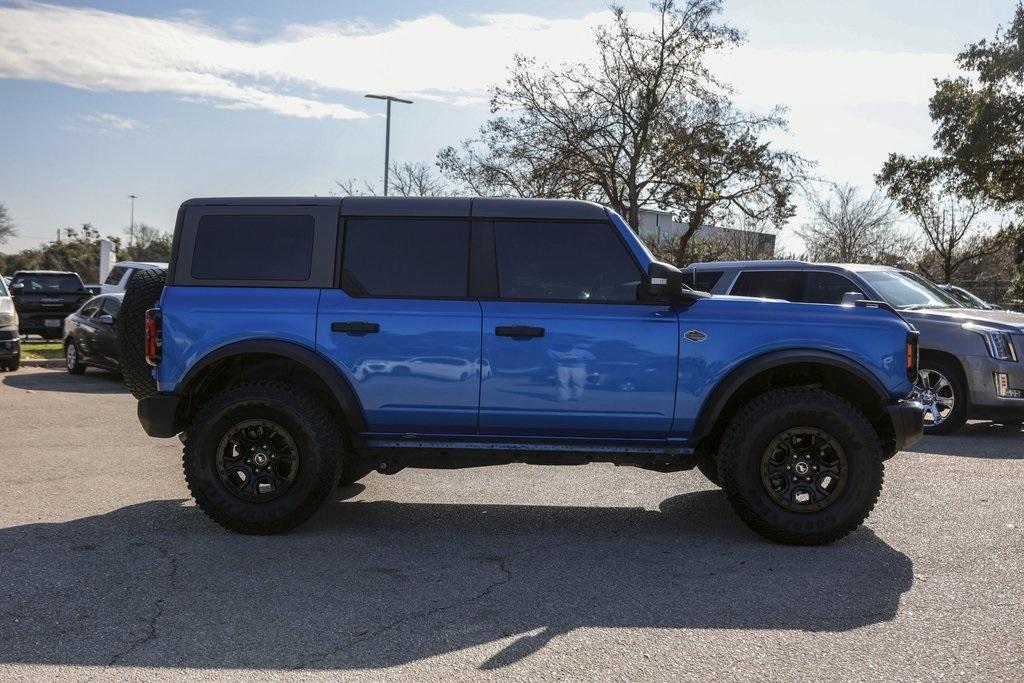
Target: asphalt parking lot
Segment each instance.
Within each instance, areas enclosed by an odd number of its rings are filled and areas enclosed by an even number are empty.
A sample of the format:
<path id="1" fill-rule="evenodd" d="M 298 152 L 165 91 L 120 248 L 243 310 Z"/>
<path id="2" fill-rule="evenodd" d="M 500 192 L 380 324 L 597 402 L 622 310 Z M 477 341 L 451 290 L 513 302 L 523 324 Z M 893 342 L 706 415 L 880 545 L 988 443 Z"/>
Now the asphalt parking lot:
<path id="1" fill-rule="evenodd" d="M 888 463 L 882 500 L 865 527 L 829 548 L 796 548 L 767 544 L 733 516 L 722 495 L 695 472 L 668 475 L 611 466 L 548 468 L 520 466 L 444 472 L 407 470 L 392 477 L 375 474 L 345 489 L 309 523 L 286 537 L 242 537 L 213 526 L 191 503 L 182 478 L 178 440 L 149 440 L 134 419 L 135 402 L 114 376 L 92 371 L 79 378 L 57 370 L 27 369 L 0 375 L 0 455 L 6 492 L 0 501 L 0 679 L 10 679 L 312 678 L 655 680 L 694 679 L 1020 680 L 1024 675 L 1024 433 L 1020 428 L 973 422 L 959 436 L 927 439 Z"/>

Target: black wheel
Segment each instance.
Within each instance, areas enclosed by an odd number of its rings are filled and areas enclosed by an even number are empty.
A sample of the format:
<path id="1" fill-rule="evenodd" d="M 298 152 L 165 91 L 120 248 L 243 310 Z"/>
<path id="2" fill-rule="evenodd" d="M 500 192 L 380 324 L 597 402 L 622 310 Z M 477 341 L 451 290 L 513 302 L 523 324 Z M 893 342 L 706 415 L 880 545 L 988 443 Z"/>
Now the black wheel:
<path id="1" fill-rule="evenodd" d="M 703 451 L 698 455 L 697 462 L 697 468 L 713 485 L 720 486 L 717 461 L 713 452 Z"/>
<path id="2" fill-rule="evenodd" d="M 270 534 L 288 531 L 313 515 L 334 488 L 341 472 L 344 454 L 341 436 L 329 413 L 315 397 L 293 385 L 277 382 L 255 382 L 234 386 L 217 395 L 200 410 L 186 431 L 183 464 L 187 484 L 198 506 L 213 520 L 230 530 L 250 534 Z"/>
<path id="3" fill-rule="evenodd" d="M 811 388 L 792 388 L 771 391 L 755 399 L 741 409 L 728 426 L 718 452 L 719 479 L 735 511 L 754 531 L 771 540 L 796 545 L 817 545 L 832 542 L 848 534 L 863 522 L 874 507 L 882 487 L 883 469 L 881 446 L 876 432 L 863 414 L 849 402 L 827 391 Z"/>
<path id="4" fill-rule="evenodd" d="M 369 462 L 357 460 L 352 458 L 346 458 L 339 480 L 339 486 L 348 486 L 362 479 L 376 469 Z"/>
<path id="5" fill-rule="evenodd" d="M 948 434 L 957 430 L 965 424 L 968 418 L 968 401 L 966 387 L 958 367 L 943 359 L 926 357 L 921 359 L 919 372 L 911 397 L 922 402 L 925 406 L 924 421 L 924 434 L 939 435 Z"/>
<path id="6" fill-rule="evenodd" d="M 65 355 L 66 369 L 70 374 L 79 375 L 83 374 L 86 370 L 86 366 L 81 359 L 81 354 L 73 338 L 69 338 L 65 343 Z"/>
<path id="7" fill-rule="evenodd" d="M 8 371 L 17 371 L 20 366 L 20 355 L 19 355 L 4 361 L 4 368 Z"/>
<path id="8" fill-rule="evenodd" d="M 157 387 L 152 371 L 145 358 L 145 312 L 157 305 L 164 286 L 166 277 L 165 271 L 158 269 L 136 271 L 129 280 L 116 322 L 117 346 L 120 368 L 125 382 L 135 398 L 140 399 L 156 393 Z"/>

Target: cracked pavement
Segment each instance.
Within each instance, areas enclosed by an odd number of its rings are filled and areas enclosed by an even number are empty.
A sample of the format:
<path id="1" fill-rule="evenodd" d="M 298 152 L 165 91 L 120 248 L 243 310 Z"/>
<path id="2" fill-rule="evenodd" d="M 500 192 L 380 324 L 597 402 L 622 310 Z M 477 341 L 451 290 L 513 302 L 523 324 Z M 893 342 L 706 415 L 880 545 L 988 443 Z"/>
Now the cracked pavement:
<path id="1" fill-rule="evenodd" d="M 395 476 L 373 475 L 343 490 L 309 523 L 285 537 L 241 537 L 211 524 L 187 499 L 177 440 L 148 440 L 135 420 L 135 402 L 113 376 L 93 371 L 76 378 L 55 370 L 27 369 L 0 375 L 0 456 L 8 492 L 0 501 L 0 680 L 314 679 L 663 680 L 668 679 L 1021 680 L 1024 666 L 1019 642 L 1024 623 L 1024 430 L 975 422 L 958 436 L 927 439 L 887 464 L 886 488 L 867 526 L 829 548 L 792 548 L 766 543 L 738 522 L 719 493 L 694 472 L 665 474 L 601 465 L 553 468 L 518 466 L 452 471 L 405 471 Z"/>

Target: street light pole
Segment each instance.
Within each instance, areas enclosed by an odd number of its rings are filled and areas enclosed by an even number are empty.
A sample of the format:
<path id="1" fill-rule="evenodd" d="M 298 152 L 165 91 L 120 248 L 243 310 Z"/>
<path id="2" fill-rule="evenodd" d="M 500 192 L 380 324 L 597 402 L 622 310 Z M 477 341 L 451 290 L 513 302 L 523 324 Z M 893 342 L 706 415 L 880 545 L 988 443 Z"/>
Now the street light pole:
<path id="1" fill-rule="evenodd" d="M 138 198 L 137 195 L 129 194 L 131 210 L 130 208 L 130 227 L 129 246 L 132 246 L 134 239 L 134 204 L 136 199 Z"/>
<path id="2" fill-rule="evenodd" d="M 388 196 L 389 168 L 390 127 L 392 102 L 398 102 L 412 105 L 412 101 L 403 99 L 388 95 L 366 94 L 365 97 L 375 99 L 386 100 L 386 125 L 385 148 L 384 181 L 383 195 Z"/>

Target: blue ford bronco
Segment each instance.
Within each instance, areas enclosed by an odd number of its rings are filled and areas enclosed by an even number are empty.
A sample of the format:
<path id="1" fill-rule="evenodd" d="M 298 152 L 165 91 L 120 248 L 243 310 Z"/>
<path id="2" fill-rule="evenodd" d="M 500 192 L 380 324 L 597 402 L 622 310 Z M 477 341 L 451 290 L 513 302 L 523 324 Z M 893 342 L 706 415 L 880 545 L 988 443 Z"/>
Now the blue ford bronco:
<path id="1" fill-rule="evenodd" d="M 118 321 L 122 365 L 146 433 L 157 438 L 181 435 L 185 478 L 198 506 L 217 523 L 241 533 L 286 532 L 311 516 L 338 485 L 354 482 L 374 470 L 391 475 L 407 467 L 454 468 L 513 463 L 568 465 L 604 462 L 670 473 L 697 468 L 723 490 L 740 518 L 764 537 L 789 544 L 822 544 L 841 538 L 863 522 L 881 493 L 884 461 L 922 436 L 922 406 L 907 399 L 917 370 L 917 333 L 886 304 L 818 305 L 706 294 L 685 287 L 680 270 L 656 260 L 620 217 L 595 203 L 563 200 L 347 197 L 191 199 L 179 208 L 168 271 L 140 271 L 129 285 Z"/>

